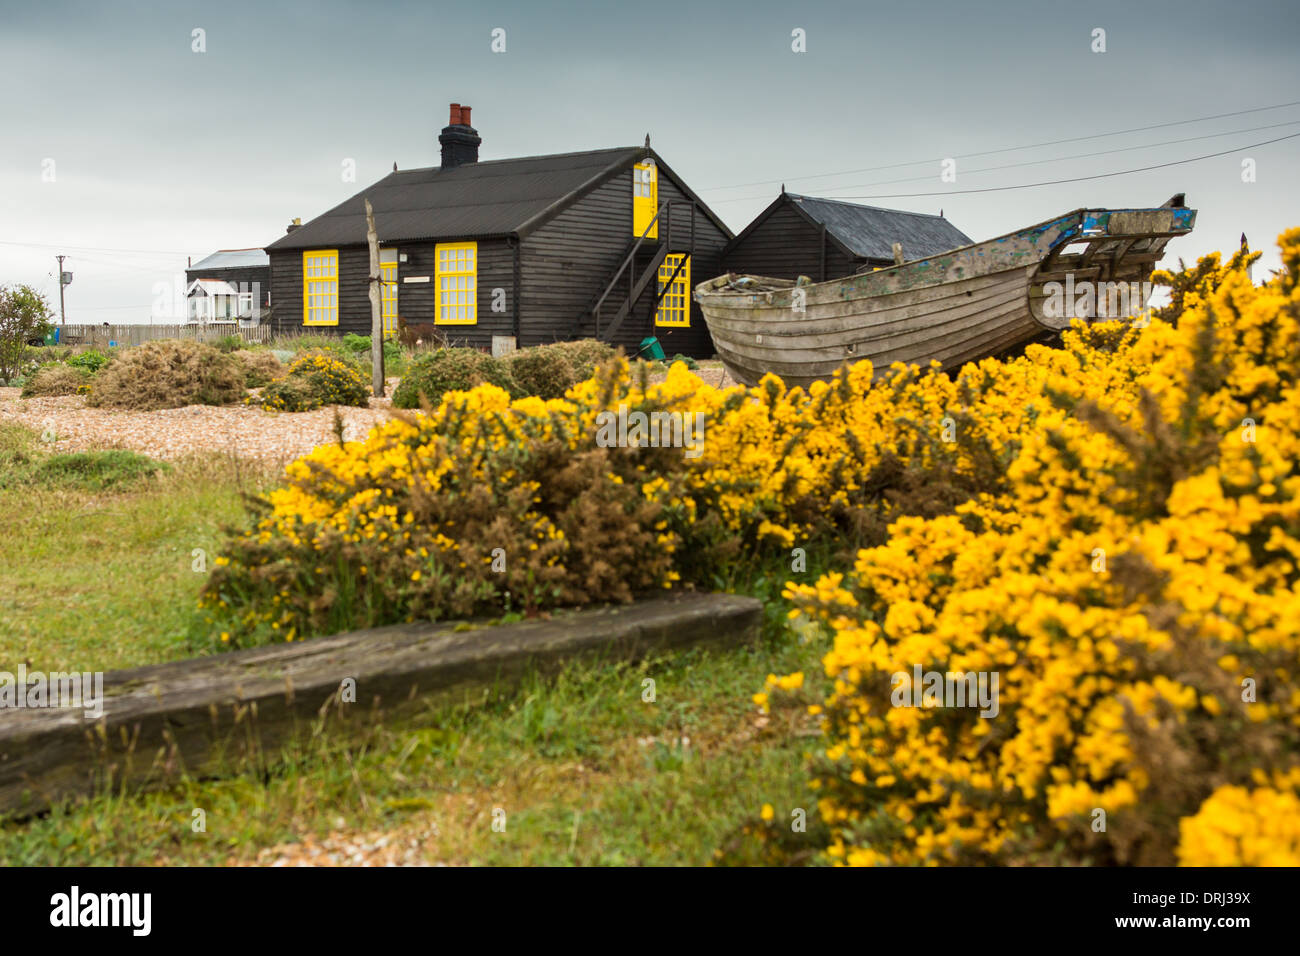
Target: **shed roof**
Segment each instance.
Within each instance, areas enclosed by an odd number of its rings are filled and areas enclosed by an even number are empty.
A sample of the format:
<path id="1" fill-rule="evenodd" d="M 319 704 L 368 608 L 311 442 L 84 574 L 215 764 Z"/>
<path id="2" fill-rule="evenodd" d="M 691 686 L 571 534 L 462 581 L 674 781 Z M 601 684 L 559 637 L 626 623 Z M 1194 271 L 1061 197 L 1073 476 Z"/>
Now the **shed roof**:
<path id="1" fill-rule="evenodd" d="M 819 198 L 784 192 L 741 232 L 731 244 L 733 248 L 754 231 L 775 211 L 788 203 L 815 225 L 825 226 L 827 233 L 849 255 L 864 259 L 893 261 L 892 243 L 901 242 L 906 259 L 912 260 L 942 253 L 973 242 L 942 216 L 856 204 L 840 200 Z"/>
<path id="2" fill-rule="evenodd" d="M 856 204 L 843 201 L 789 194 L 790 199 L 817 223 L 822 225 L 854 254 L 862 258 L 893 260 L 892 243 L 900 242 L 907 260 L 923 258 L 971 244 L 972 240 L 942 216 Z"/>
<path id="3" fill-rule="evenodd" d="M 369 198 L 375 213 L 376 227 L 383 245 L 406 241 L 525 235 L 620 169 L 648 156 L 655 158 L 662 171 L 672 175 L 648 147 L 623 147 L 599 150 L 468 163 L 446 170 L 436 167 L 396 171 L 342 203 L 266 246 L 268 252 L 365 243 L 364 201 Z M 726 228 L 701 202 L 704 213 Z"/>
<path id="4" fill-rule="evenodd" d="M 190 272 L 232 268 L 243 268 L 269 265 L 269 257 L 262 248 L 219 250 L 199 261 L 189 268 Z"/>

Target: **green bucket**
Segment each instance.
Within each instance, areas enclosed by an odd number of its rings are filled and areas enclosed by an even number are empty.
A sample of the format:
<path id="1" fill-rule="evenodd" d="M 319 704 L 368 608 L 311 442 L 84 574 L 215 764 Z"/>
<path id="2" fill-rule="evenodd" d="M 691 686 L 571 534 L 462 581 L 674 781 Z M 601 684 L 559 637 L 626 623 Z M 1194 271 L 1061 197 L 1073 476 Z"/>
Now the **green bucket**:
<path id="1" fill-rule="evenodd" d="M 661 361 L 665 360 L 666 356 L 664 351 L 657 338 L 652 335 L 643 339 L 640 344 L 639 353 L 642 357 Z"/>

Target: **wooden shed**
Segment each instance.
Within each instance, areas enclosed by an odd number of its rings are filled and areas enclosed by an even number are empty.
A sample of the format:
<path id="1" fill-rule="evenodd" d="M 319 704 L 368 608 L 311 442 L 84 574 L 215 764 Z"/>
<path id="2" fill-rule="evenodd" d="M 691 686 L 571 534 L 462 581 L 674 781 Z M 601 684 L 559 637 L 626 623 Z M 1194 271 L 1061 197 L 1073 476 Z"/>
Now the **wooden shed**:
<path id="1" fill-rule="evenodd" d="M 722 272 L 722 250 L 733 234 L 648 145 L 638 146 L 479 162 L 480 135 L 470 124 L 470 107 L 452 103 L 449 125 L 440 132 L 441 165 L 393 172 L 340 205 L 297 227 L 268 246 L 277 332 L 304 328 L 368 334 L 371 327 L 364 201 L 372 202 L 381 249 L 383 325 L 388 335 L 400 326 L 441 333 L 455 344 L 503 350 L 592 335 L 634 350 L 645 337 L 656 336 L 667 354 L 713 355 L 710 336 L 691 299 L 692 284 Z"/>
<path id="2" fill-rule="evenodd" d="M 794 280 L 802 274 L 818 282 L 853 274 L 861 269 L 894 264 L 893 243 L 901 243 L 905 259 L 912 260 L 939 254 L 973 242 L 941 215 L 908 212 L 784 192 L 728 245 L 723 256 L 726 271 Z"/>

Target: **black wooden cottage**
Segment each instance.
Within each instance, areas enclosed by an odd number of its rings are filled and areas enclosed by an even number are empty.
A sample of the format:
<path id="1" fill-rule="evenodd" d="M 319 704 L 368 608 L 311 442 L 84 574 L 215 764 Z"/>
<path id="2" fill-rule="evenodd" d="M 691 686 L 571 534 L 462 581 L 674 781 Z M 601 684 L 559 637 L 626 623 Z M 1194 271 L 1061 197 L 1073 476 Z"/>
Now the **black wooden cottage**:
<path id="1" fill-rule="evenodd" d="M 666 353 L 703 357 L 714 353 L 708 331 L 689 293 L 695 283 L 722 273 L 722 250 L 733 234 L 648 145 L 478 162 L 479 134 L 470 124 L 470 107 L 452 104 L 449 125 L 440 132 L 441 165 L 394 172 L 331 210 L 299 226 L 268 246 L 277 332 L 303 328 L 369 334 L 372 320 L 368 294 L 369 268 L 364 201 L 372 202 L 381 249 L 383 323 L 387 334 L 399 327 L 443 333 L 450 342 L 495 350 L 594 336 L 635 350 L 644 338 L 656 335 Z"/>
<path id="2" fill-rule="evenodd" d="M 935 255 L 973 242 L 942 216 L 901 211 L 783 192 L 724 249 L 725 271 L 790 279 L 806 276 L 818 282 L 850 275 L 865 268 L 893 265 L 893 242 L 901 243 L 904 257 L 909 260 Z"/>

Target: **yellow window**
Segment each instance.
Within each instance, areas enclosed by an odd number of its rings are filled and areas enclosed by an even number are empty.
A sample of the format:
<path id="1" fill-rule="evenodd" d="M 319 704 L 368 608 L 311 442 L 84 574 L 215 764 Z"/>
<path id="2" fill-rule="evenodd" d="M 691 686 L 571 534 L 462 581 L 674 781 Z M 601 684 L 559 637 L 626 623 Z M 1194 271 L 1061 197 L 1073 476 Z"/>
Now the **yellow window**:
<path id="1" fill-rule="evenodd" d="M 476 324 L 477 316 L 476 280 L 477 276 L 477 251 L 475 242 L 438 244 L 436 248 L 437 267 L 436 271 L 437 303 L 436 324 Z"/>
<path id="2" fill-rule="evenodd" d="M 654 218 L 657 210 L 657 169 L 653 160 L 648 160 L 633 167 L 633 235 L 641 237 Z M 652 239 L 657 239 L 658 222 L 656 220 L 646 237 Z"/>
<path id="3" fill-rule="evenodd" d="M 303 253 L 303 324 L 307 326 L 338 325 L 338 250 L 310 250 Z"/>
<path id="4" fill-rule="evenodd" d="M 383 335 L 387 337 L 398 333 L 397 319 L 398 309 L 398 251 L 394 249 L 380 249 L 381 286 L 381 315 Z"/>
<path id="5" fill-rule="evenodd" d="M 661 291 L 668 288 L 660 302 L 655 321 L 656 326 L 689 327 L 690 275 L 690 265 L 689 256 L 682 254 L 669 254 L 659 266 L 657 289 Z M 676 271 L 680 263 L 681 269 Z"/>

